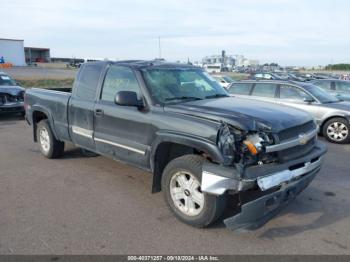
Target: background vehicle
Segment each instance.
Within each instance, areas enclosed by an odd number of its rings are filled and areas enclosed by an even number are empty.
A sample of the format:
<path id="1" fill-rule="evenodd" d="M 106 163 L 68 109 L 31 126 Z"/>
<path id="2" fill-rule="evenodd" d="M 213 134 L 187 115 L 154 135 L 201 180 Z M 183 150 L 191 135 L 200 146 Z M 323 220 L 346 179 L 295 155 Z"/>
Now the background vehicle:
<path id="1" fill-rule="evenodd" d="M 212 64 L 204 65 L 205 70 L 209 73 L 218 73 L 222 71 L 222 64 L 220 63 L 215 63 L 217 64 Z"/>
<path id="2" fill-rule="evenodd" d="M 24 114 L 23 98 L 25 89 L 19 86 L 17 82 L 14 80 L 8 75 L 3 72 L 0 72 L 0 113 L 21 113 L 23 116 Z"/>
<path id="3" fill-rule="evenodd" d="M 231 97 L 213 78 L 201 69 L 189 65 L 165 63 L 160 61 L 122 61 L 118 62 L 97 62 L 87 63 L 81 66 L 74 84 L 72 93 L 49 90 L 31 89 L 26 92 L 26 118 L 33 128 L 34 140 L 39 142 L 42 154 L 50 159 L 63 155 L 65 142 L 71 142 L 80 147 L 114 159 L 123 161 L 149 171 L 153 173 L 152 192 L 163 191 L 166 202 L 178 219 L 193 226 L 204 227 L 213 223 L 222 215 L 226 205 L 235 210 L 236 214 L 224 220 L 225 224 L 232 229 L 244 228 L 263 224 L 312 181 L 321 166 L 322 158 L 326 151 L 325 146 L 318 142 L 316 125 L 308 113 L 292 108 L 287 110 L 280 106 L 262 102 L 251 105 L 248 100 Z"/>
<path id="4" fill-rule="evenodd" d="M 288 79 L 288 76 L 283 75 L 281 74 L 265 72 L 260 72 L 262 73 L 255 73 L 251 74 L 249 78 L 253 80 L 281 80 Z"/>
<path id="5" fill-rule="evenodd" d="M 328 141 L 336 143 L 350 143 L 350 103 L 342 101 L 316 86 L 309 83 L 286 81 L 240 81 L 232 84 L 229 88 L 229 93 L 235 96 L 240 96 L 248 98 L 281 104 L 291 106 L 302 109 L 312 114 L 317 122 L 323 135 L 327 138 Z"/>
<path id="6" fill-rule="evenodd" d="M 229 76 L 225 75 L 212 75 L 219 83 L 222 86 L 227 89 L 230 84 L 235 81 L 234 79 Z"/>
<path id="7" fill-rule="evenodd" d="M 311 83 L 325 90 L 331 94 L 334 95 L 343 100 L 350 101 L 350 81 L 346 80 L 329 79 L 326 79 L 322 80 L 315 80 Z"/>

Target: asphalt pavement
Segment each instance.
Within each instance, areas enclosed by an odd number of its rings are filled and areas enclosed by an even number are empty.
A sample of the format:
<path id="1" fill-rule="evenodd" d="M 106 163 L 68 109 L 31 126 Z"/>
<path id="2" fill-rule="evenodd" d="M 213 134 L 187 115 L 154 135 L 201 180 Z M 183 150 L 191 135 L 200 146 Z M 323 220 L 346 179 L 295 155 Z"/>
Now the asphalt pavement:
<path id="1" fill-rule="evenodd" d="M 336 145 L 325 142 L 329 147 L 322 170 L 310 186 L 276 217 L 258 230 L 237 234 L 226 229 L 222 222 L 207 229 L 197 229 L 183 224 L 174 217 L 165 204 L 162 193 L 151 194 L 151 174 L 104 157 L 84 157 L 78 149 L 68 145 L 64 158 L 55 160 L 48 160 L 41 155 L 37 144 L 33 142 L 31 128 L 18 116 L 0 116 L 0 254 L 350 254 L 350 145 Z"/>

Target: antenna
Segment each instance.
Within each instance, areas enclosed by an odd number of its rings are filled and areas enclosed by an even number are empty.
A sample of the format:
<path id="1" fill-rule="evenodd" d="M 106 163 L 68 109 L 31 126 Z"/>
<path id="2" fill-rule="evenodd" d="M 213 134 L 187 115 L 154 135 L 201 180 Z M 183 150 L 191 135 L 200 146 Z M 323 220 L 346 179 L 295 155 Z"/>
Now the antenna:
<path id="1" fill-rule="evenodd" d="M 158 38 L 159 42 L 158 40 L 159 48 L 159 59 L 161 59 L 161 44 L 160 35 Z"/>

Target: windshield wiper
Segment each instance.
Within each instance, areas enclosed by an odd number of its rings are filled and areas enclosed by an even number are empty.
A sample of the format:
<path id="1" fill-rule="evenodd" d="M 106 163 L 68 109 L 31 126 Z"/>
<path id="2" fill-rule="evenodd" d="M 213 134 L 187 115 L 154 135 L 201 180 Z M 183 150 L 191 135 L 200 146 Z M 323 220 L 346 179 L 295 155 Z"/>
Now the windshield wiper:
<path id="1" fill-rule="evenodd" d="M 202 100 L 202 98 L 189 96 L 182 96 L 178 97 L 173 97 L 165 98 L 165 101 L 182 100 Z"/>
<path id="2" fill-rule="evenodd" d="M 210 95 L 205 97 L 206 99 L 217 98 L 225 97 L 229 97 L 229 95 L 223 94 L 216 94 L 214 95 Z"/>

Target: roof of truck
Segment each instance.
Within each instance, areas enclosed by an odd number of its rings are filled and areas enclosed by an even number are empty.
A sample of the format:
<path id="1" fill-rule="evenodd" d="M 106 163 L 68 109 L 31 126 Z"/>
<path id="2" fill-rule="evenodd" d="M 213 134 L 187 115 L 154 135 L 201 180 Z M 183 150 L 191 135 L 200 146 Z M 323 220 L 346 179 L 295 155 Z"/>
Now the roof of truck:
<path id="1" fill-rule="evenodd" d="M 88 62 L 89 63 L 106 63 L 118 65 L 122 65 L 138 69 L 151 68 L 187 68 L 189 69 L 198 68 L 192 65 L 179 63 L 173 63 L 162 60 L 157 59 L 155 60 L 127 60 L 112 62 L 114 61 L 108 61 Z"/>

